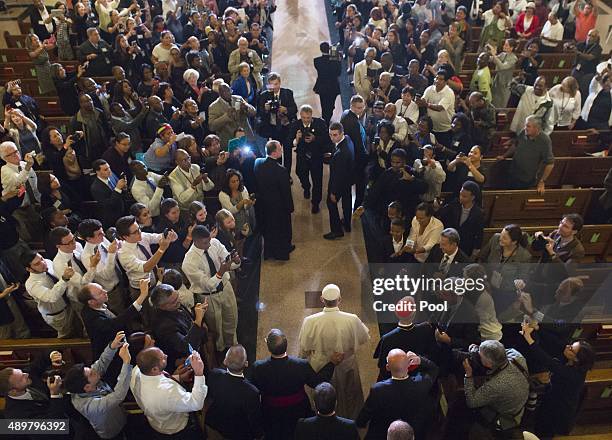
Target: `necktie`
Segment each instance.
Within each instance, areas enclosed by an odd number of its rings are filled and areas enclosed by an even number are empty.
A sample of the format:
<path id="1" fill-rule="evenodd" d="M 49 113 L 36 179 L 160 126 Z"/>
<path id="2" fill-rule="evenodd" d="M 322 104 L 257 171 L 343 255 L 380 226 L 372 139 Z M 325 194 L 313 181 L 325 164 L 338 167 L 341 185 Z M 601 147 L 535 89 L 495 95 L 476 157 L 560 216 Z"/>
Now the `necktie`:
<path id="1" fill-rule="evenodd" d="M 46 276 L 54 283 L 52 284 L 55 284 L 60 281 L 59 280 L 57 277 L 52 274 L 48 272 L 45 272 Z M 66 306 L 69 304 L 69 300 L 65 291 L 62 295 L 62 297 L 64 301 Z"/>
<path id="2" fill-rule="evenodd" d="M 444 254 L 444 256 L 439 266 L 439 270 L 445 274 L 447 273 L 449 266 L 449 262 L 450 256 L 446 254 Z"/>
<path id="3" fill-rule="evenodd" d="M 118 265 L 118 259 L 115 259 L 115 263 L 114 268 L 116 276 L 117 275 L 119 282 L 121 282 L 123 275 L 122 271 Z M 104 263 L 105 265 L 108 258 L 109 251 L 108 253 L 108 251 L 102 243 L 99 247 L 100 251 L 104 258 L 103 264 Z"/>
<path id="4" fill-rule="evenodd" d="M 30 204 L 33 204 L 37 202 L 37 200 L 32 187 L 29 181 L 29 179 L 27 179 L 24 184 L 29 201 Z M 18 167 L 18 172 L 21 172 L 23 169 L 20 164 Z"/>
<path id="5" fill-rule="evenodd" d="M 137 246 L 139 250 L 140 250 L 147 260 L 150 260 L 152 257 L 150 253 L 146 248 L 146 247 L 139 243 L 138 242 Z M 156 265 L 152 272 L 156 281 L 158 281 L 157 270 L 158 265 Z"/>
<path id="6" fill-rule="evenodd" d="M 76 256 L 77 255 L 72 254 L 72 261 L 74 261 L 78 267 L 81 272 L 82 272 L 81 275 L 86 275 L 84 274 L 88 271 L 87 270 L 81 259 Z"/>
<path id="7" fill-rule="evenodd" d="M 155 191 L 157 187 L 156 186 L 152 181 L 151 179 L 147 178 L 146 181 L 150 188 L 154 191 Z"/>
<path id="8" fill-rule="evenodd" d="M 112 173 L 108 180 L 108 184 L 112 191 L 113 190 L 114 192 L 118 179 Z"/>
<path id="9" fill-rule="evenodd" d="M 111 319 L 116 318 L 116 315 L 105 306 L 103 312 L 105 315 L 107 317 Z"/>
<path id="10" fill-rule="evenodd" d="M 206 252 L 205 250 L 204 254 L 206 258 L 209 268 L 211 278 L 212 277 L 217 273 L 217 270 L 214 263 L 207 250 Z M 217 286 L 217 290 L 222 290 L 223 286 L 223 282 L 220 282 Z"/>

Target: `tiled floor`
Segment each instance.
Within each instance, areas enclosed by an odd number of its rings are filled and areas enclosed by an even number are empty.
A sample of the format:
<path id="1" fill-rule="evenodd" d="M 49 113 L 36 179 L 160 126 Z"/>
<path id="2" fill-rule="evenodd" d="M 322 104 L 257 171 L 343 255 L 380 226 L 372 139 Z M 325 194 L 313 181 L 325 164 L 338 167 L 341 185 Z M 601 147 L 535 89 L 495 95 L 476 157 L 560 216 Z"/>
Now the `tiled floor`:
<path id="1" fill-rule="evenodd" d="M 261 306 L 258 323 L 258 341 L 257 356 L 260 360 L 267 355 L 264 338 L 271 327 L 281 328 L 288 336 L 290 354 L 297 354 L 298 349 L 297 338 L 303 318 L 321 309 L 305 308 L 306 292 L 319 291 L 328 283 L 334 283 L 340 286 L 343 299 L 341 305 L 342 310 L 357 314 L 366 322 L 362 312 L 361 289 L 361 278 L 366 272 L 366 260 L 362 232 L 359 224 L 354 224 L 353 232 L 338 240 L 331 242 L 323 239 L 322 235 L 329 231 L 329 219 L 325 203 L 321 203 L 321 213 L 314 215 L 310 213 L 310 201 L 303 198 L 302 189 L 293 171 L 294 184 L 292 188 L 295 207 L 293 218 L 293 236 L 296 247 L 289 262 L 265 261 L 262 265 L 260 295 Z M 274 21 L 274 34 L 272 60 L 272 70 L 281 74 L 283 86 L 292 89 L 297 105 L 308 104 L 314 106 L 315 116 L 320 116 L 319 98 L 311 91 L 316 77 L 312 59 L 319 55 L 319 41 L 329 40 L 329 33 L 323 0 L 311 0 L 307 2 L 295 0 L 278 0 Z M 372 337 L 370 343 L 362 347 L 358 353 L 363 386 L 366 395 L 377 374 L 372 354 L 378 339 L 377 325 L 371 320 L 367 323 Z M 324 173 L 324 198 L 327 186 L 328 171 L 326 166 Z M 335 119 L 340 119 L 340 101 L 338 97 Z"/>

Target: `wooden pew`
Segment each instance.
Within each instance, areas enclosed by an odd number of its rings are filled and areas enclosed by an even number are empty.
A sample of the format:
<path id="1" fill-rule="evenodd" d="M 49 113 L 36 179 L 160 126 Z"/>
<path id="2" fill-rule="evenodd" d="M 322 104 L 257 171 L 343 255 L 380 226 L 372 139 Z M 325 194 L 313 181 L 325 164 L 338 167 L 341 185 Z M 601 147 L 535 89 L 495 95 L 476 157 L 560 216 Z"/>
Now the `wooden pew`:
<path id="1" fill-rule="evenodd" d="M 612 412 L 612 369 L 609 368 L 605 369 L 597 369 L 589 371 L 586 378 L 584 398 L 578 412 L 577 423 L 582 424 L 600 423 L 603 421 L 610 421 L 609 417 Z"/>
<path id="2" fill-rule="evenodd" d="M 31 61 L 29 59 L 25 61 L 0 63 L 0 79 L 4 82 L 13 80 L 18 78 L 20 79 L 37 78 L 36 71 Z M 62 61 L 61 63 L 69 73 L 75 71 L 78 65 L 78 61 Z"/>
<path id="3" fill-rule="evenodd" d="M 65 136 L 69 133 L 69 126 L 71 118 L 70 116 L 57 116 L 55 117 L 46 117 L 46 121 L 49 126 L 54 126 Z"/>
<path id="4" fill-rule="evenodd" d="M 584 217 L 590 204 L 592 196 L 597 198 L 602 190 L 584 189 L 549 189 L 540 195 L 534 190 L 507 190 L 483 191 L 483 206 L 485 217 L 485 225 L 489 227 L 502 227 L 508 224 L 514 223 L 524 226 L 536 226 L 542 224 L 557 224 L 563 214 L 572 213 L 578 213 Z"/>
<path id="5" fill-rule="evenodd" d="M 26 78 L 21 80 L 21 87 L 23 93 L 31 96 L 36 98 L 40 96 L 57 96 L 55 95 L 42 95 L 40 90 L 39 83 L 37 78 Z M 114 77 L 92 77 L 97 83 L 102 84 L 106 82 L 111 81 Z M 0 85 L 4 85 L 8 80 L 5 81 L 0 75 Z"/>
<path id="6" fill-rule="evenodd" d="M 577 157 L 584 156 L 588 153 L 592 153 L 603 150 L 600 146 L 602 137 L 607 136 L 609 132 L 595 132 L 592 130 L 583 130 L 563 131 L 555 130 L 550 134 L 554 157 Z M 506 149 L 502 144 L 509 139 L 515 137 L 515 133 L 508 130 L 506 131 L 498 131 L 494 133 L 492 138 L 491 147 L 485 157 L 494 157 L 505 154 Z"/>
<path id="7" fill-rule="evenodd" d="M 585 249 L 585 259 L 605 259 L 610 253 L 612 249 L 612 225 L 584 225 L 582 229 L 577 235 Z M 548 234 L 558 228 L 558 226 L 535 226 L 521 227 L 522 231 L 528 235 L 530 244 L 533 240 L 534 236 L 536 232 L 541 231 Z M 495 233 L 500 232 L 501 228 L 497 227 L 493 228 L 485 228 L 483 235 L 483 244 L 488 242 Z M 612 342 L 612 334 L 609 336 Z M 532 252 L 535 255 L 540 255 L 540 253 L 536 254 Z"/>
<path id="8" fill-rule="evenodd" d="M 52 117 L 65 116 L 60 106 L 59 100 L 57 96 L 51 97 L 40 96 L 42 97 L 35 97 L 42 115 Z"/>
<path id="9" fill-rule="evenodd" d="M 58 350 L 63 352 L 68 359 L 74 363 L 82 362 L 91 363 L 92 359 L 91 345 L 90 340 L 85 338 L 73 339 L 45 338 L 32 338 L 28 339 L 0 339 L 0 348 L 4 351 L 13 353 L 0 358 L 0 369 L 6 366 L 17 365 L 21 360 L 21 363 L 28 361 L 41 354 L 51 350 Z"/>
<path id="10" fill-rule="evenodd" d="M 16 48 L 0 48 L 0 62 L 5 63 L 11 62 L 28 61 L 32 61 L 28 53 L 28 50 L 24 48 Z M 56 55 L 51 52 L 49 55 L 52 61 L 56 59 Z"/>
<path id="11" fill-rule="evenodd" d="M 25 48 L 25 41 L 28 36 L 27 34 L 17 35 L 13 35 L 8 31 L 4 31 L 4 38 L 8 49 L 9 48 Z"/>
<path id="12" fill-rule="evenodd" d="M 564 78 L 571 75 L 571 69 L 538 69 L 538 75 L 546 78 L 547 86 L 550 88 L 555 85 L 559 84 Z M 475 69 L 468 69 L 464 66 L 458 76 L 461 80 L 465 89 L 469 89 L 470 83 Z M 518 75 L 521 70 L 514 70 L 514 76 Z M 491 75 L 494 76 L 494 71 L 491 71 Z"/>
<path id="13" fill-rule="evenodd" d="M 577 187 L 599 187 L 603 182 L 610 168 L 612 168 L 612 157 L 556 157 L 553 170 L 546 182 L 546 187 L 551 188 L 560 187 L 564 185 L 569 185 Z M 511 172 L 512 159 L 508 159 L 501 161 L 494 159 L 484 159 L 481 163 L 481 168 L 487 179 L 484 185 L 484 189 L 498 189 L 508 188 L 507 179 Z"/>
<path id="14" fill-rule="evenodd" d="M 557 53 L 546 53 L 540 54 L 542 57 L 542 62 L 538 69 L 571 69 L 576 57 L 575 53 L 566 53 L 561 52 Z M 475 53 L 464 53 L 463 60 L 463 70 L 473 70 L 476 66 L 476 61 L 479 54 L 474 52 Z M 514 52 L 518 54 L 520 52 L 516 51 Z M 472 37 L 474 39 L 473 34 Z"/>

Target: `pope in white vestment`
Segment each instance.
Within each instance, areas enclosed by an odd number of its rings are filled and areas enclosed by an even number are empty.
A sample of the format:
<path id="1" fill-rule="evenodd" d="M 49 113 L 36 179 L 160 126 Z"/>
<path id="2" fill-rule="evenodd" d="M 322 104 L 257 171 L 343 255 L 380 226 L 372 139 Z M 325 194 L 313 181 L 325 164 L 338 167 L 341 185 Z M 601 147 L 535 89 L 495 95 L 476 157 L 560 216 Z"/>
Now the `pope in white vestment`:
<path id="1" fill-rule="evenodd" d="M 340 311 L 337 305 L 340 299 L 340 290 L 337 285 L 329 284 L 323 289 L 322 298 L 326 304 L 323 311 L 305 318 L 303 322 L 299 337 L 300 349 L 300 356 L 309 360 L 311 366 L 317 372 L 328 363 L 331 356 L 335 353 L 344 353 L 344 359 L 335 369 L 331 382 L 337 392 L 337 405 L 336 412 L 338 416 L 354 419 L 364 403 L 364 399 L 357 361 L 355 354 L 358 347 L 369 340 L 369 330 L 357 315 Z"/>

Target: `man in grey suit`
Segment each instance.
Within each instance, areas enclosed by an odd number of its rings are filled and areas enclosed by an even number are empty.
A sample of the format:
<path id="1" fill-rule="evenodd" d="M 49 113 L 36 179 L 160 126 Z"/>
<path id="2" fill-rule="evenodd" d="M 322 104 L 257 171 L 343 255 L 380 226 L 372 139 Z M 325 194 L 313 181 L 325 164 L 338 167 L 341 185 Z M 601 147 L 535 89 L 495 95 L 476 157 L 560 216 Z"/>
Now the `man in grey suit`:
<path id="1" fill-rule="evenodd" d="M 254 134 L 249 122 L 248 117 L 254 117 L 256 113 L 256 109 L 245 101 L 243 98 L 237 95 L 232 95 L 230 86 L 225 83 L 221 83 L 218 88 L 219 96 L 209 107 L 209 118 L 208 122 L 210 130 L 214 131 L 219 136 L 221 143 L 221 148 L 225 150 L 230 139 L 232 139 L 237 128 L 242 127 L 245 131 L 248 139 L 254 140 Z"/>
<path id="2" fill-rule="evenodd" d="M 207 174 L 202 172 L 199 165 L 191 163 L 191 158 L 188 152 L 182 149 L 178 149 L 175 156 L 176 168 L 168 175 L 174 199 L 178 201 L 181 212 L 186 214 L 192 201 L 202 201 L 204 197 L 204 192 L 214 189 L 214 183 L 209 179 Z"/>

